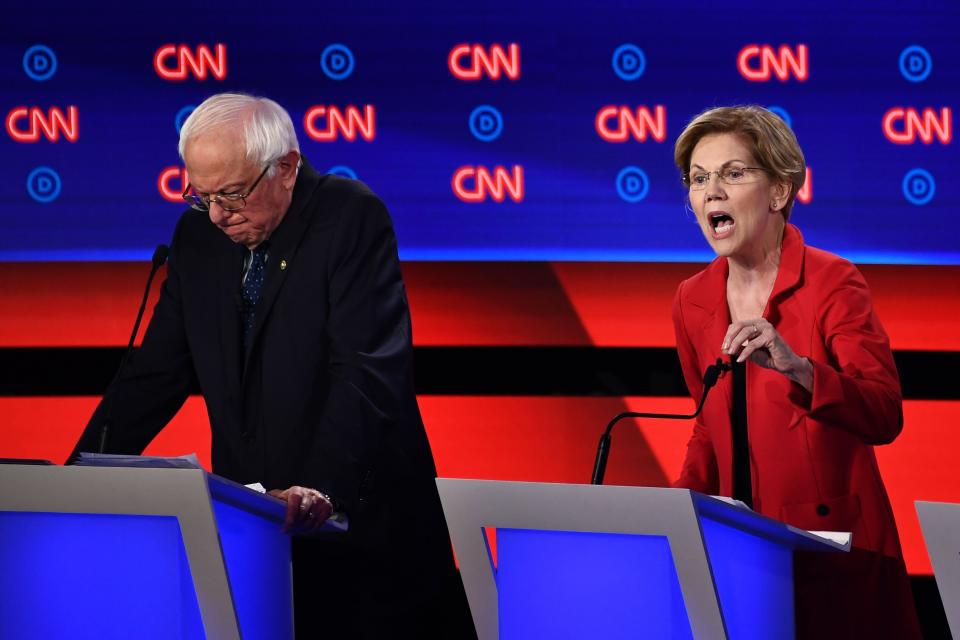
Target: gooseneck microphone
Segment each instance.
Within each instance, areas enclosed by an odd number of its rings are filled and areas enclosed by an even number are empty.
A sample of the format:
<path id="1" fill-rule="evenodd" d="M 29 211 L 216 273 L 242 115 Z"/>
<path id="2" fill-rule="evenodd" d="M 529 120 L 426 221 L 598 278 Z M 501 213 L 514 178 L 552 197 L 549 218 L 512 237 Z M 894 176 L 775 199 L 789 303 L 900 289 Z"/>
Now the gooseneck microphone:
<path id="1" fill-rule="evenodd" d="M 139 329 L 149 295 L 153 278 L 158 270 L 166 261 L 169 254 L 168 246 L 161 244 L 156 247 L 152 257 L 152 265 L 134 326 L 128 344 L 116 373 L 110 384 L 111 387 L 120 377 L 133 349 L 135 339 Z M 108 442 L 110 424 L 112 415 L 113 403 L 111 398 L 109 402 L 106 416 L 100 432 L 99 453 L 104 453 Z"/>
<path id="2" fill-rule="evenodd" d="M 701 398 L 695 411 L 689 415 L 631 412 L 623 412 L 614 416 L 608 424 L 600 439 L 594 466 L 591 483 L 597 485 L 602 484 L 611 443 L 611 433 L 614 426 L 624 418 L 652 418 L 686 420 L 696 418 L 700 413 L 703 407 L 709 391 L 716 383 L 722 371 L 730 370 L 731 366 L 718 358 L 715 364 L 708 366 L 704 373 L 703 380 L 703 390 Z"/>

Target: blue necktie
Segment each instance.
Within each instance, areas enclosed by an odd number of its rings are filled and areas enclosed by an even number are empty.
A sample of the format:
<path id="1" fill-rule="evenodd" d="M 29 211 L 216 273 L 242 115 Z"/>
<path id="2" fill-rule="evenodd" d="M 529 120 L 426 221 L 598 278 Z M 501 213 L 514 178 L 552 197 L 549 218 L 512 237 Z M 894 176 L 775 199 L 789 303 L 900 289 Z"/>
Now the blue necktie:
<path id="1" fill-rule="evenodd" d="M 265 272 L 265 263 L 268 249 L 266 243 L 262 243 L 253 250 L 251 262 L 242 286 L 244 335 L 244 341 L 245 349 L 254 326 L 256 306 L 261 298 Z"/>

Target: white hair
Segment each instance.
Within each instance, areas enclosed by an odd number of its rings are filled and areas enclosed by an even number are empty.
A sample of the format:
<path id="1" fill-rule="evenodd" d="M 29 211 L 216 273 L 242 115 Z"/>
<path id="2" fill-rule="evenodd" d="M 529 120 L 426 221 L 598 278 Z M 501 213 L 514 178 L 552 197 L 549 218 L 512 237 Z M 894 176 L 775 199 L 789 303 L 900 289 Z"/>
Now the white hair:
<path id="1" fill-rule="evenodd" d="M 247 160 L 261 167 L 270 164 L 291 151 L 299 151 L 299 146 L 292 121 L 288 113 L 276 102 L 267 98 L 235 93 L 223 93 L 210 96 L 192 112 L 181 127 L 178 148 L 179 154 L 182 160 L 189 140 L 205 132 L 224 126 L 238 126 L 242 132 Z M 276 172 L 276 166 L 271 166 L 266 175 L 271 178 Z"/>

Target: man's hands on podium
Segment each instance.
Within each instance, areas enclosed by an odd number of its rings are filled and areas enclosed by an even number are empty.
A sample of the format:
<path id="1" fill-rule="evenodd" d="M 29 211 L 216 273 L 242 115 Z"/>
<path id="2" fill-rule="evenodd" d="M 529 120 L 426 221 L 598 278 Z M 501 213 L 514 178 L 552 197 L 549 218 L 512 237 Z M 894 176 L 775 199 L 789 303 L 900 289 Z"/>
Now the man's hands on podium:
<path id="1" fill-rule="evenodd" d="M 319 531 L 324 522 L 330 517 L 333 508 L 332 501 L 328 496 L 314 489 L 298 486 L 293 486 L 285 490 L 271 490 L 266 493 L 272 496 L 286 501 L 287 505 L 284 527 L 284 531 L 291 534 L 308 535 Z"/>

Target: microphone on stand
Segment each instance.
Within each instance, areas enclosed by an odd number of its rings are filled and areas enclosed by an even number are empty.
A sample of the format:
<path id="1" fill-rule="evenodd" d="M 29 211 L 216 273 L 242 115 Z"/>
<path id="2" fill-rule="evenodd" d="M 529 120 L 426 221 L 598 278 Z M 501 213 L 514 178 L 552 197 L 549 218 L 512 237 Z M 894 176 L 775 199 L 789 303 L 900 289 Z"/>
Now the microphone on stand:
<path id="1" fill-rule="evenodd" d="M 157 271 L 166 261 L 169 254 L 169 247 L 161 243 L 156 247 L 152 257 L 152 265 L 130 339 L 119 366 L 110 386 L 119 379 L 133 349 L 134 344 L 145 309 L 153 279 Z M 113 406 L 111 399 L 104 422 L 101 428 L 98 452 L 104 454 L 108 441 L 110 424 Z"/>
<path id="2" fill-rule="evenodd" d="M 613 417 L 609 423 L 600 439 L 592 476 L 591 483 L 597 485 L 602 484 L 611 443 L 611 433 L 614 426 L 624 418 L 654 418 L 686 420 L 695 418 L 699 415 L 704 405 L 709 390 L 716 384 L 722 371 L 731 370 L 731 365 L 723 362 L 718 358 L 715 364 L 708 366 L 704 373 L 703 380 L 703 390 L 701 398 L 695 412 L 688 415 L 632 412 L 623 412 Z"/>

